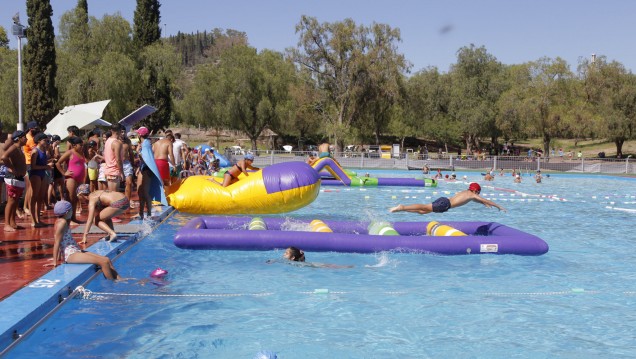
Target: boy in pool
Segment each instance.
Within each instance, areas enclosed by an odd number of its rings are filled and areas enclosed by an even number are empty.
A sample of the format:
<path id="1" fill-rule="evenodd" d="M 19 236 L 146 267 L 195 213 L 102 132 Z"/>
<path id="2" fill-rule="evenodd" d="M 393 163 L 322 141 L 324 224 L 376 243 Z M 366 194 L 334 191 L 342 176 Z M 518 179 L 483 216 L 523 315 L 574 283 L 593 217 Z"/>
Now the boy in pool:
<path id="1" fill-rule="evenodd" d="M 429 204 L 418 204 L 406 205 L 400 204 L 390 209 L 390 212 L 399 212 L 404 211 L 422 214 L 427 214 L 432 212 L 439 213 L 444 213 L 450 209 L 464 205 L 472 201 L 480 203 L 489 208 L 491 207 L 495 207 L 502 211 L 506 212 L 506 209 L 491 201 L 480 197 L 481 188 L 478 184 L 473 182 L 469 186 L 468 190 L 460 191 L 450 198 L 445 197 L 441 197 Z"/>

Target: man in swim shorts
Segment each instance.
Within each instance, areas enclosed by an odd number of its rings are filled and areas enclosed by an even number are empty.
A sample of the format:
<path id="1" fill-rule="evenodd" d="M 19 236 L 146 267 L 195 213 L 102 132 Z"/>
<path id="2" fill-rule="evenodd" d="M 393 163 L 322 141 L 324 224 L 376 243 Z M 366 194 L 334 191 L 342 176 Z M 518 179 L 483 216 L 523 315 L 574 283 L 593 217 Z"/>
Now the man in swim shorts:
<path id="1" fill-rule="evenodd" d="M 12 135 L 12 145 L 6 148 L 2 156 L 2 160 L 7 169 L 4 180 L 7 188 L 7 203 L 5 209 L 5 219 L 4 232 L 14 232 L 19 229 L 24 229 L 17 225 L 15 220 L 19 199 L 22 195 L 26 184 L 24 178 L 27 172 L 27 167 L 25 157 L 22 152 L 22 148 L 27 142 L 25 131 L 17 130 Z"/>
<path id="2" fill-rule="evenodd" d="M 403 211 L 423 214 L 427 214 L 432 212 L 437 213 L 443 213 L 452 208 L 458 207 L 472 201 L 480 203 L 489 208 L 494 207 L 502 211 L 506 212 L 506 209 L 495 203 L 480 196 L 481 186 L 474 182 L 470 184 L 468 189 L 457 193 L 452 198 L 441 197 L 429 204 L 420 204 L 404 205 L 400 204 L 390 209 L 390 212 L 399 212 Z"/>
<path id="3" fill-rule="evenodd" d="M 330 148 L 330 144 L 323 140 L 323 143 L 318 147 L 319 153 L 319 158 L 331 157 Z"/>
<path id="4" fill-rule="evenodd" d="M 171 132 L 169 134 L 167 129 L 166 133 L 166 137 L 154 143 L 152 147 L 156 164 L 158 168 L 161 177 L 164 183 L 164 186 L 170 186 L 170 165 L 175 166 L 175 163 L 173 147 L 173 143 L 175 139 Z"/>

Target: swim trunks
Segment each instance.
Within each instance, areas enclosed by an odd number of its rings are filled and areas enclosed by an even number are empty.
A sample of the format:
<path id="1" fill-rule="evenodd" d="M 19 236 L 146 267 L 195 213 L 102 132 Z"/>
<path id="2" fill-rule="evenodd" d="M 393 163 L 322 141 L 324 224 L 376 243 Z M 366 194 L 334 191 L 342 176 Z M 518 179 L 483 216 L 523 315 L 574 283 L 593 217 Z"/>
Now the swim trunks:
<path id="1" fill-rule="evenodd" d="M 438 213 L 443 213 L 449 210 L 451 206 L 450 200 L 446 197 L 441 197 L 437 199 L 432 203 L 433 212 Z"/>
<path id="2" fill-rule="evenodd" d="M 170 173 L 169 164 L 168 160 L 162 159 L 155 159 L 155 162 L 158 168 L 159 172 L 160 175 L 163 180 L 169 180 L 170 178 Z"/>
<path id="3" fill-rule="evenodd" d="M 319 158 L 324 158 L 331 157 L 330 152 L 320 152 L 319 154 Z"/>
<path id="4" fill-rule="evenodd" d="M 132 164 L 127 160 L 125 160 L 122 162 L 124 174 L 125 177 L 129 177 L 133 176 L 133 172 L 134 173 Z"/>
<path id="5" fill-rule="evenodd" d="M 24 192 L 25 186 L 24 177 L 15 177 L 11 172 L 7 172 L 4 180 L 6 185 L 7 191 L 7 196 L 14 198 L 20 198 Z"/>

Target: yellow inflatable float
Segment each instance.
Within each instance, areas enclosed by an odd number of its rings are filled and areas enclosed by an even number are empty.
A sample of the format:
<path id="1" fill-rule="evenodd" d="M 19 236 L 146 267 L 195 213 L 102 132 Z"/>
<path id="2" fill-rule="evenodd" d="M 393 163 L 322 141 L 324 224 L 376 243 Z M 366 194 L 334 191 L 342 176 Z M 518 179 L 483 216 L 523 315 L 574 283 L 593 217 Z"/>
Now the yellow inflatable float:
<path id="1" fill-rule="evenodd" d="M 248 177 L 243 174 L 239 175 L 239 181 L 227 187 L 221 185 L 222 179 L 216 179 L 212 176 L 191 176 L 186 178 L 179 187 L 167 196 L 168 203 L 176 209 L 182 212 L 200 214 L 268 214 L 283 213 L 299 209 L 313 202 L 319 194 L 320 186 L 320 177 L 317 171 L 304 162 L 288 162 L 271 165 L 256 172 L 250 172 Z"/>

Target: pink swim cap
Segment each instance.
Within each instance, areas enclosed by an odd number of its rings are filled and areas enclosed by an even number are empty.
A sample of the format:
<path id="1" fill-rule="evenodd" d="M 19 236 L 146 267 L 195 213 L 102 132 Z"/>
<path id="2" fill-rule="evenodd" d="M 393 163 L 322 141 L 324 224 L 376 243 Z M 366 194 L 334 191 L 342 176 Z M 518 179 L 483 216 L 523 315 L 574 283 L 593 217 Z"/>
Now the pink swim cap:
<path id="1" fill-rule="evenodd" d="M 157 268 L 151 272 L 150 277 L 157 278 L 161 278 L 165 277 L 168 273 L 168 271 L 160 268 Z"/>

